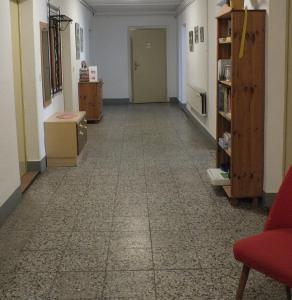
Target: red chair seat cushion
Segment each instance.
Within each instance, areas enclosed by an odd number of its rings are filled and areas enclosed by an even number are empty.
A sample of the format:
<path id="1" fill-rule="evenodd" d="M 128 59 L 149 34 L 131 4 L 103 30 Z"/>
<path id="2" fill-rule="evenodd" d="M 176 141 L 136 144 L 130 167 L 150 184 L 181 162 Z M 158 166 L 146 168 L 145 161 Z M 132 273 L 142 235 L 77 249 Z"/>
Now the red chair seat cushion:
<path id="1" fill-rule="evenodd" d="M 280 229 L 276 230 L 266 231 L 261 234 L 248 238 L 242 240 L 237 242 L 234 247 L 234 255 L 236 259 L 247 266 L 260 272 L 292 288 L 292 229 Z"/>

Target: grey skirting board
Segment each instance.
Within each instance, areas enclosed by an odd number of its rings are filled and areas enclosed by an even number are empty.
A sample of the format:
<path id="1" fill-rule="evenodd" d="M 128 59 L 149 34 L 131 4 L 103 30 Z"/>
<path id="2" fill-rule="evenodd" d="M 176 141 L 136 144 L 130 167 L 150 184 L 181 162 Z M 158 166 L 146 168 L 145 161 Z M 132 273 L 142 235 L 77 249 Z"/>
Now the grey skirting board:
<path id="1" fill-rule="evenodd" d="M 33 171 L 41 172 L 41 173 L 45 171 L 47 167 L 46 157 L 45 157 L 40 161 L 28 161 L 27 164 L 27 171 L 30 172 L 35 172 Z"/>
<path id="2" fill-rule="evenodd" d="M 6 201 L 0 208 L 0 226 L 3 224 L 6 219 L 14 210 L 21 201 L 22 198 L 21 187 L 18 187 Z"/>
<path id="3" fill-rule="evenodd" d="M 130 99 L 128 98 L 106 98 L 104 99 L 103 100 L 103 104 L 106 105 L 117 105 L 126 104 L 130 104 Z"/>

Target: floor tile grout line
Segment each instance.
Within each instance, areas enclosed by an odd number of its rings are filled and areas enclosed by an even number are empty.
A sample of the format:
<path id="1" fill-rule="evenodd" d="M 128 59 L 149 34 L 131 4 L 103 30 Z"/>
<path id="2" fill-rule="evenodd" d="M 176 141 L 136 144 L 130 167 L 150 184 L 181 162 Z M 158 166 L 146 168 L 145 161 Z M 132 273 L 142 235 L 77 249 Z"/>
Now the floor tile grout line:
<path id="1" fill-rule="evenodd" d="M 146 194 L 147 205 L 148 215 L 149 231 L 151 247 L 152 262 L 153 270 L 154 289 L 154 291 L 156 300 L 158 299 L 157 286 L 155 270 L 154 254 L 153 250 L 152 235 L 150 217 L 150 212 L 148 194 L 148 186 L 146 178 L 146 176 L 145 176 Z M 146 172 L 145 157 L 145 151 L 143 146 L 143 153 L 144 169 Z M 142 136 L 142 141 L 144 141 L 143 138 Z"/>
<path id="2" fill-rule="evenodd" d="M 104 299 L 105 294 L 106 290 L 107 279 L 108 273 L 108 269 L 110 254 L 111 241 L 113 236 L 114 220 L 115 216 L 114 215 L 114 209 L 115 209 L 118 192 L 119 187 L 120 173 L 121 158 L 121 154 L 120 152 L 119 159 L 118 176 L 116 184 L 116 189 L 114 199 L 113 212 L 111 226 L 111 230 L 108 245 L 106 261 L 104 278 L 102 291 L 101 294 L 101 299 Z M 123 142 L 124 140 L 124 127 L 123 129 Z M 98 295 L 95 296 L 98 298 Z"/>

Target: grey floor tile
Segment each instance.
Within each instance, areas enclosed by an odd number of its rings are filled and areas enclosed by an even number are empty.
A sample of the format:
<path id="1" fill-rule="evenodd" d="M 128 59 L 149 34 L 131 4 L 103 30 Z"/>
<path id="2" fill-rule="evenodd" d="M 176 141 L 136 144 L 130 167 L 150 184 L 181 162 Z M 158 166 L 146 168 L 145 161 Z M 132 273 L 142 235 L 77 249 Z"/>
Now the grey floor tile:
<path id="1" fill-rule="evenodd" d="M 145 176 L 120 176 L 119 179 L 118 189 L 118 193 L 146 193 L 146 181 Z"/>
<path id="2" fill-rule="evenodd" d="M 8 251 L 3 251 L 0 255 L 0 273 L 3 274 L 11 273 L 15 271 L 15 268 L 18 262 L 20 251 L 18 250 L 10 250 Z"/>
<path id="3" fill-rule="evenodd" d="M 47 272 L 56 272 L 62 258 L 62 252 L 53 250 L 55 251 L 22 251 L 19 256 L 17 260 L 16 268 L 15 269 L 17 273 L 22 273 L 31 272 L 35 273 L 40 272 L 46 273 Z"/>
<path id="4" fill-rule="evenodd" d="M 53 250 L 62 250 L 66 247 L 70 234 L 70 232 L 63 232 L 61 231 L 57 232 L 35 231 L 31 237 L 26 243 L 24 247 L 24 250 L 44 251 Z"/>
<path id="5" fill-rule="evenodd" d="M 91 215 L 87 215 L 83 214 L 77 216 L 76 221 L 75 219 L 74 231 L 86 231 L 84 232 L 90 231 L 94 231 L 99 232 L 97 231 L 105 232 L 103 231 L 108 232 L 112 230 L 112 218 L 108 216 L 99 216 L 93 213 Z"/>
<path id="6" fill-rule="evenodd" d="M 118 248 L 151 248 L 150 232 L 143 231 L 141 232 L 136 231 L 132 232 L 133 231 L 129 232 L 113 232 L 111 238 L 110 244 L 110 248 L 112 251 Z"/>
<path id="7" fill-rule="evenodd" d="M 113 226 L 113 231 L 124 231 L 128 232 L 133 231 L 149 231 L 149 221 L 148 217 L 139 216 L 137 217 L 122 217 L 116 216 L 118 217 L 114 217 Z"/>
<path id="8" fill-rule="evenodd" d="M 23 274 L 17 274 L 15 273 L 7 275 L 2 280 L 2 285 L 0 282 L 0 299 L 30 299 L 41 300 L 48 299 L 48 295 L 55 276 L 55 273 L 32 273 L 28 272 Z"/>
<path id="9" fill-rule="evenodd" d="M 67 245 L 67 249 L 76 250 L 88 249 L 89 250 L 98 250 L 103 253 L 108 247 L 110 239 L 110 232 L 88 232 L 84 231 L 86 232 L 72 232 L 69 241 Z"/>
<path id="10" fill-rule="evenodd" d="M 152 213 L 154 214 L 150 214 L 150 227 L 152 231 L 186 231 L 189 229 L 187 220 L 185 216 L 186 215 L 174 214 L 177 212 L 172 211 L 172 214 L 158 214 L 155 212 Z"/>
<path id="11" fill-rule="evenodd" d="M 154 248 L 153 253 L 154 265 L 156 270 L 167 270 L 200 269 L 201 267 L 199 256 L 195 248 L 184 247 L 173 247 L 171 248 Z"/>
<path id="12" fill-rule="evenodd" d="M 72 231 L 74 225 L 74 221 L 76 217 L 75 212 L 74 213 L 70 213 L 64 214 L 63 213 L 59 211 L 54 214 L 46 214 L 41 217 L 37 230 L 40 231 L 56 232 L 61 231 Z"/>
<path id="13" fill-rule="evenodd" d="M 106 249 L 103 251 L 100 249 L 95 250 L 91 249 L 82 249 L 80 250 L 67 250 L 64 254 L 58 270 L 62 272 L 92 272 L 105 271 L 106 267 L 106 263 L 107 257 Z"/>
<path id="14" fill-rule="evenodd" d="M 143 249 L 137 248 L 124 248 L 118 247 L 120 248 L 114 248 L 110 251 L 109 255 L 109 259 L 107 269 L 110 270 L 120 270 L 124 271 L 129 270 L 153 270 L 152 254 L 151 249 L 147 248 Z"/>
<path id="15" fill-rule="evenodd" d="M 219 299 L 220 291 L 220 286 L 215 286 L 213 280 L 212 274 L 210 270 L 177 270 L 173 271 L 155 271 L 156 278 L 157 294 L 157 299 L 173 300 L 180 299 L 194 299 L 198 300 L 200 299 L 204 300 L 211 299 Z"/>
<path id="16" fill-rule="evenodd" d="M 71 299 L 101 299 L 103 287 L 104 277 L 104 273 L 86 272 L 66 272 L 64 273 L 58 273 L 56 278 L 55 278 L 53 286 L 50 293 L 50 299 L 62 299 L 66 300 Z"/>
<path id="17" fill-rule="evenodd" d="M 108 272 L 106 278 L 106 284 L 104 294 L 104 299 L 142 299 L 149 300 L 155 299 L 154 275 L 152 271 L 124 271 L 122 272 Z"/>
<path id="18" fill-rule="evenodd" d="M 24 246 L 30 238 L 32 234 L 32 232 L 26 231 L 10 231 L 0 230 L 0 255 L 2 255 L 11 251 L 18 251 L 22 250 Z"/>
<path id="19" fill-rule="evenodd" d="M 191 248 L 195 246 L 195 242 L 191 235 L 189 231 L 153 231 L 151 232 L 152 244 L 153 248 L 166 248 L 189 247 Z"/>

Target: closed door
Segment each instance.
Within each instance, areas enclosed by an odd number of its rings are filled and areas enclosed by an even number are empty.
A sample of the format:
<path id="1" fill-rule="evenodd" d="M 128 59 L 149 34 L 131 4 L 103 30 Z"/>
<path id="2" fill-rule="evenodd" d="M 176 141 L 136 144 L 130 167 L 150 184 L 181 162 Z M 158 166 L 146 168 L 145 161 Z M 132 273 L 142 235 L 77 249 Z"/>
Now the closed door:
<path id="1" fill-rule="evenodd" d="M 24 117 L 23 99 L 22 80 L 21 54 L 20 36 L 19 19 L 19 6 L 17 0 L 10 0 L 11 22 L 12 40 L 13 56 L 14 84 L 15 102 L 17 129 L 18 147 L 19 165 L 21 177 L 25 174 L 27 170 L 26 151 L 25 140 Z"/>
<path id="2" fill-rule="evenodd" d="M 285 160 L 285 171 L 287 172 L 289 167 L 292 166 L 292 42 L 290 38 L 289 40 L 288 57 L 288 80 L 287 84 L 288 90 L 287 98 L 286 115 L 286 137 L 285 142 L 286 140 L 285 147 L 286 145 L 285 153 L 286 151 Z M 292 4 L 290 4 L 289 11 L 289 36 L 291 36 L 292 32 Z"/>
<path id="3" fill-rule="evenodd" d="M 136 103 L 159 102 L 167 102 L 166 57 L 166 29 L 140 29 L 131 31 L 132 61 L 132 71 L 133 101 Z"/>

